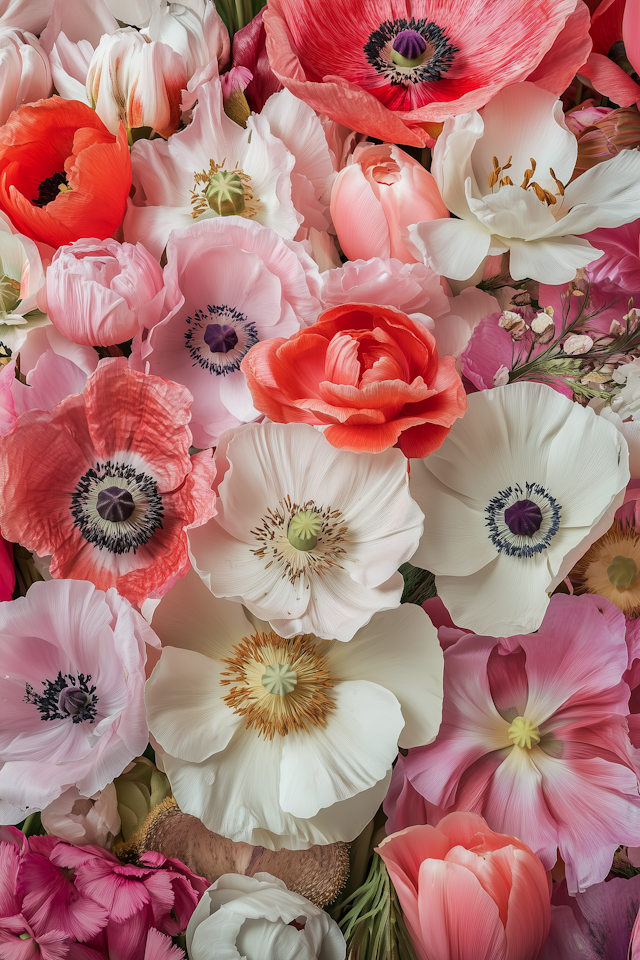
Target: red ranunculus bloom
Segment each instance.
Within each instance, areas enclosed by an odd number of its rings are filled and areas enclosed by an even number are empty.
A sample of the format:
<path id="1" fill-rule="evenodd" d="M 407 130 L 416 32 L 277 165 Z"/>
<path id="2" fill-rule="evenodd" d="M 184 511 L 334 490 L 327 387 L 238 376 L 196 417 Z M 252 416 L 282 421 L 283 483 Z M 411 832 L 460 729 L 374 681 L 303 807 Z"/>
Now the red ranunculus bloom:
<path id="1" fill-rule="evenodd" d="M 215 514 L 215 497 L 212 487 L 215 471 L 211 450 L 189 457 L 192 436 L 188 426 L 193 399 L 186 388 L 170 381 L 130 370 L 124 358 L 103 360 L 88 380 L 83 394 L 69 396 L 50 411 L 31 410 L 20 416 L 11 430 L 0 442 L 0 485 L 4 493 L 0 505 L 0 524 L 4 535 L 42 556 L 52 555 L 50 570 L 52 577 L 89 580 L 104 591 L 112 586 L 133 603 L 141 604 L 151 593 L 160 594 L 190 569 L 186 529 L 203 524 Z"/>
<path id="2" fill-rule="evenodd" d="M 260 342 L 250 349 L 241 365 L 251 391 L 254 406 L 275 422 L 300 422 L 326 426 L 325 437 L 333 446 L 358 452 L 378 452 L 396 444 L 407 457 L 423 458 L 441 446 L 454 421 L 467 410 L 466 395 L 452 357 L 438 358 L 435 339 L 426 328 L 392 307 L 367 304 L 346 304 L 324 311 L 318 322 L 287 339 L 275 338 Z"/>
<path id="3" fill-rule="evenodd" d="M 116 138 L 110 133 L 92 109 L 85 104 L 55 96 L 22 107 L 13 113 L 0 131 L 0 208 L 7 214 L 18 231 L 31 238 L 57 247 L 84 237 L 106 238 L 112 236 L 122 221 L 131 185 L 131 165 L 126 132 L 122 123 Z"/>

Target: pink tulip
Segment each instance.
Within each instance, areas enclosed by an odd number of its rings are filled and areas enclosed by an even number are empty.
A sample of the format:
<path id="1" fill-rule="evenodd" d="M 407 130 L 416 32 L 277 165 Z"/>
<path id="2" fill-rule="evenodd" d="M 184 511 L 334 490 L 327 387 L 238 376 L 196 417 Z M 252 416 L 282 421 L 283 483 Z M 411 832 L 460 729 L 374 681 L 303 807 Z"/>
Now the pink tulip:
<path id="1" fill-rule="evenodd" d="M 467 812 L 447 815 L 436 827 L 414 826 L 385 838 L 377 850 L 385 863 L 399 898 L 418 960 L 537 960 L 547 938 L 550 922 L 550 883 L 542 863 L 525 844 L 513 837 L 493 832 L 481 817 Z"/>
<path id="2" fill-rule="evenodd" d="M 338 174 L 332 189 L 330 208 L 332 219 L 343 251 L 349 260 L 380 258 L 394 258 L 404 263 L 415 263 L 422 258 L 413 254 L 413 247 L 406 246 L 408 226 L 414 223 L 444 218 L 449 216 L 433 176 L 419 163 L 393 144 L 375 145 L 365 141 L 356 146 L 350 163 Z"/>
<path id="3" fill-rule="evenodd" d="M 55 327 L 74 343 L 105 346 L 123 342 L 138 334 L 142 310 L 163 287 L 162 271 L 158 263 L 141 244 L 120 243 L 111 239 L 102 240 L 83 238 L 67 246 L 59 247 L 46 274 L 46 285 L 41 295 L 41 307 L 45 309 Z M 153 327 L 153 320 L 145 316 L 145 326 Z"/>

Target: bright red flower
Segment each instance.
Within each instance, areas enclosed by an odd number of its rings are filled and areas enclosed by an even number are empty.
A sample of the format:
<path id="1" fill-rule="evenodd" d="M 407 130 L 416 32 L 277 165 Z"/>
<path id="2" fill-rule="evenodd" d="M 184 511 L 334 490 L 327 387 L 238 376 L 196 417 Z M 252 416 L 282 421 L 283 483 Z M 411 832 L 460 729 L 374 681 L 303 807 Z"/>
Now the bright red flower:
<path id="1" fill-rule="evenodd" d="M 636 74 L 640 66 L 640 5 L 634 0 L 602 0 L 593 14 L 590 33 L 593 41 L 593 50 L 586 63 L 580 70 L 580 74 L 588 78 L 591 85 L 600 93 L 608 97 L 622 108 L 640 102 L 640 86 L 629 74 Z"/>
<path id="2" fill-rule="evenodd" d="M 189 569 L 186 529 L 202 524 L 215 514 L 215 497 L 211 488 L 215 472 L 211 450 L 189 457 L 192 436 L 188 427 L 192 397 L 186 388 L 164 379 L 130 370 L 124 358 L 103 360 L 88 380 L 84 393 L 68 397 L 50 411 L 27 411 L 0 443 L 0 483 L 4 492 L 0 508 L 0 523 L 4 535 L 42 556 L 52 555 L 51 570 L 52 577 L 89 580 L 104 591 L 113 586 L 131 602 L 140 604 L 153 592 L 162 591 Z"/>
<path id="3" fill-rule="evenodd" d="M 333 446 L 358 452 L 378 452 L 396 444 L 407 457 L 425 457 L 441 445 L 455 420 L 467 410 L 466 395 L 452 357 L 439 358 L 434 337 L 426 328 L 392 307 L 363 304 L 346 304 L 324 311 L 318 322 L 287 339 L 275 338 L 260 342 L 250 349 L 241 365 L 251 391 L 254 406 L 276 423 L 299 422 L 328 425 L 324 435 Z"/>
<path id="4" fill-rule="evenodd" d="M 84 237 L 106 238 L 112 236 L 122 221 L 131 185 L 131 164 L 126 132 L 122 123 L 116 138 L 112 135 L 89 105 L 55 96 L 18 108 L 0 130 L 0 208 L 7 214 L 18 231 L 31 238 L 57 247 Z"/>
<path id="5" fill-rule="evenodd" d="M 387 142 L 425 146 L 438 131 L 428 128 L 448 118 L 483 106 L 505 86 L 528 78 L 559 96 L 586 58 L 590 49 L 588 9 L 581 0 L 525 0 L 464 0 L 372 0 L 357 3 L 351 0 L 270 0 L 264 11 L 267 53 L 275 76 L 294 94 L 331 119 Z"/>

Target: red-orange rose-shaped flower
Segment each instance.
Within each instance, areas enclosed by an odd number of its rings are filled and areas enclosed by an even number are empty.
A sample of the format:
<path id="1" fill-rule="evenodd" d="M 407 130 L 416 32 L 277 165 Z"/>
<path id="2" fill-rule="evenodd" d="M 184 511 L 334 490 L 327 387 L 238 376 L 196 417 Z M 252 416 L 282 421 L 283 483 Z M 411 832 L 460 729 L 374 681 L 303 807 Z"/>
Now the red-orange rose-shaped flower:
<path id="1" fill-rule="evenodd" d="M 276 422 L 300 422 L 326 426 L 325 437 L 334 446 L 358 452 L 378 452 L 396 444 L 407 457 L 425 457 L 441 445 L 455 420 L 467 410 L 466 396 L 452 357 L 439 358 L 434 338 L 427 329 L 403 313 L 388 306 L 365 304 L 346 304 L 324 311 L 318 322 L 290 337 L 262 341 L 250 349 L 241 366 L 251 391 L 254 406 Z"/>
<path id="2" fill-rule="evenodd" d="M 18 231 L 31 238 L 57 247 L 84 237 L 109 238 L 122 222 L 131 185 L 131 164 L 126 133 L 123 124 L 114 138 L 92 109 L 83 103 L 55 96 L 22 107 L 13 113 L 0 131 L 0 208 L 7 214 Z"/>

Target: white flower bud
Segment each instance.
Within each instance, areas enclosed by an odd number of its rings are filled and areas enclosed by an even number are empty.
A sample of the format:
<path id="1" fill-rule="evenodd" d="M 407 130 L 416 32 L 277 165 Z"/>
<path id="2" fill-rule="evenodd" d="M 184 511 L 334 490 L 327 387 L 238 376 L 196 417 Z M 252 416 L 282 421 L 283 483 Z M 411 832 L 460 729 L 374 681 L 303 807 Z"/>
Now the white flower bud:
<path id="1" fill-rule="evenodd" d="M 493 377 L 494 387 L 505 386 L 509 381 L 509 369 L 505 365 L 501 365 L 496 372 Z"/>
<path id="2" fill-rule="evenodd" d="M 568 337 L 563 345 L 564 353 L 571 356 L 584 354 L 590 350 L 593 346 L 594 342 L 588 335 L 573 334 Z"/>

